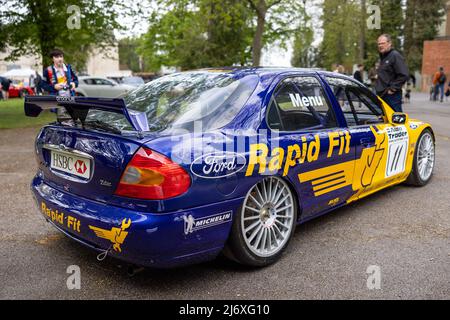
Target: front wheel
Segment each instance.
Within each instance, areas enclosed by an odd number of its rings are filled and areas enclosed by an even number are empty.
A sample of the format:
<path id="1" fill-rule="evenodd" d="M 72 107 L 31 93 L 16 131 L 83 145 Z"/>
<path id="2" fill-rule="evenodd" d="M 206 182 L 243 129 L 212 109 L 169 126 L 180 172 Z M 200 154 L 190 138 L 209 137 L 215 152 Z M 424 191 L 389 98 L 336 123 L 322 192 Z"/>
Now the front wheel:
<path id="1" fill-rule="evenodd" d="M 413 165 L 411 173 L 408 178 L 407 183 L 417 186 L 424 186 L 430 181 L 432 176 L 435 163 L 435 140 L 433 135 L 429 129 L 425 129 L 421 134 L 418 140 L 417 145 L 415 151 Z"/>
<path id="2" fill-rule="evenodd" d="M 252 266 L 261 267 L 269 265 L 277 261 L 287 246 L 295 230 L 297 215 L 297 207 L 293 193 L 288 184 L 280 178 L 273 176 L 264 179 L 252 187 L 248 192 L 240 209 L 236 214 L 233 222 L 232 231 L 226 247 L 224 251 L 225 256 L 242 264 Z"/>

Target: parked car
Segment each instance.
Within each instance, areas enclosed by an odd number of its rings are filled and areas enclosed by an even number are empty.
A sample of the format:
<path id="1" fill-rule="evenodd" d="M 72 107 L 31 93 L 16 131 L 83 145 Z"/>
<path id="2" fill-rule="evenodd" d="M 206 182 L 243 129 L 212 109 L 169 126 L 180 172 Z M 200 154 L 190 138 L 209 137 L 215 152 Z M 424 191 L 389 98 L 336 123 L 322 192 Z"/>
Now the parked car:
<path id="1" fill-rule="evenodd" d="M 144 84 L 146 84 L 145 83 L 142 77 L 132 76 L 128 77 L 123 77 L 121 82 L 119 83 L 129 85 L 134 87 L 138 87 Z"/>
<path id="2" fill-rule="evenodd" d="M 34 90 L 30 87 L 29 86 L 25 86 L 12 83 L 14 84 L 11 84 L 8 91 L 9 93 L 9 98 L 15 98 L 19 97 L 20 98 L 30 95 L 35 95 L 35 94 Z"/>
<path id="3" fill-rule="evenodd" d="M 114 98 L 122 95 L 131 91 L 136 88 L 130 85 L 124 84 L 119 84 L 113 80 L 101 77 L 85 76 L 78 77 L 79 81 L 79 85 L 75 91 L 77 96 L 94 97 L 101 97 Z"/>
<path id="4" fill-rule="evenodd" d="M 24 110 L 28 116 L 38 116 L 43 109 L 59 107 L 68 110 L 72 119 L 53 123 L 42 128 L 36 139 L 36 156 L 40 167 L 30 185 L 39 210 L 43 217 L 68 236 L 94 249 L 133 264 L 160 267 L 178 266 L 212 259 L 222 252 L 228 257 L 242 264 L 253 266 L 266 266 L 278 260 L 287 246 L 297 225 L 401 182 L 423 187 L 431 180 L 435 162 L 435 137 L 430 124 L 396 112 L 361 83 L 341 74 L 292 68 L 246 68 L 226 70 L 204 70 L 179 73 L 159 78 L 131 92 L 122 99 L 102 99 L 70 97 L 26 97 Z M 387 210 L 384 214 L 388 218 L 392 213 Z M 381 195 L 372 201 L 382 201 Z"/>

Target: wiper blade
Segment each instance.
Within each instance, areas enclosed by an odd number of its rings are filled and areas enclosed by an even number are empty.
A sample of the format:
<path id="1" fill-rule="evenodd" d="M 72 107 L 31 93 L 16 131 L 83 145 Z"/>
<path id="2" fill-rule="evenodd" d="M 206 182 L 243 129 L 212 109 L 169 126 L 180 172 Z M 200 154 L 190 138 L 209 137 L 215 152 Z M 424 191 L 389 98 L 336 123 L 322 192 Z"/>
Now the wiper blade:
<path id="1" fill-rule="evenodd" d="M 105 131 L 110 132 L 117 134 L 122 134 L 122 131 L 116 127 L 107 123 L 97 120 L 90 120 L 88 121 L 84 121 L 83 126 L 84 127 L 88 127 L 93 129 L 97 129 Z"/>

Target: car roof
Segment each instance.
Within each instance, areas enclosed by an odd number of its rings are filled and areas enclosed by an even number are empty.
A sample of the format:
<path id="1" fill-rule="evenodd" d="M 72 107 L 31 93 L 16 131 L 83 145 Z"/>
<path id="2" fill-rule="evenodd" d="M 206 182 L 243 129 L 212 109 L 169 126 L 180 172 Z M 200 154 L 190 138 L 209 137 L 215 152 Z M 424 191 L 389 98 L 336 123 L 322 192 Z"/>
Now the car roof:
<path id="1" fill-rule="evenodd" d="M 260 76 L 276 76 L 281 74 L 290 73 L 300 73 L 310 74 L 316 72 L 324 76 L 336 76 L 348 79 L 352 79 L 354 78 L 342 74 L 326 71 L 322 69 L 318 68 L 308 68 L 286 67 L 272 67 L 274 66 L 267 67 L 263 66 L 261 67 L 231 67 L 211 68 L 207 68 L 195 70 L 191 70 L 191 72 L 201 71 L 229 73 L 238 78 L 251 74 L 256 74 Z"/>

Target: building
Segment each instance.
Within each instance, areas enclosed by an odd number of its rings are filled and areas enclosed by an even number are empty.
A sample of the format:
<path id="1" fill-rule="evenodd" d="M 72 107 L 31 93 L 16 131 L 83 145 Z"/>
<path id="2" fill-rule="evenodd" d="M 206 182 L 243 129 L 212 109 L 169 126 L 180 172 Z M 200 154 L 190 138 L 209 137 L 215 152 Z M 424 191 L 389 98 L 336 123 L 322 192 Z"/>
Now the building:
<path id="1" fill-rule="evenodd" d="M 446 14 L 439 30 L 438 36 L 434 40 L 426 41 L 424 43 L 422 66 L 422 91 L 429 92 L 433 77 L 440 66 L 444 67 L 447 76 L 450 80 L 450 1 L 447 1 L 446 8 Z"/>
<path id="2" fill-rule="evenodd" d="M 119 70 L 119 59 L 118 46 L 109 48 L 105 51 L 101 51 L 100 49 L 94 49 L 89 55 L 85 72 L 90 75 L 95 76 L 102 76 L 119 75 L 126 76 L 131 74 L 131 71 L 127 70 Z M 0 52 L 0 75 L 12 69 L 22 69 L 29 68 L 37 71 L 41 74 L 43 69 L 40 56 L 36 55 L 26 55 L 20 57 L 14 61 L 6 61 L 5 59 L 9 54 L 9 48 L 4 52 Z"/>

